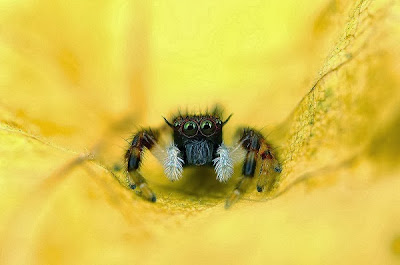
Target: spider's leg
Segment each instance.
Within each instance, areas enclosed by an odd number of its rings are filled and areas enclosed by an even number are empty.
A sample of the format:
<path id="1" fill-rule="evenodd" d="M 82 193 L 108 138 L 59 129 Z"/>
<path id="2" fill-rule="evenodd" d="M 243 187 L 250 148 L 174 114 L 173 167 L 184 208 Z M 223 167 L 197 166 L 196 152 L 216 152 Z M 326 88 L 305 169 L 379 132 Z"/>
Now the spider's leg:
<path id="1" fill-rule="evenodd" d="M 127 177 L 131 188 L 134 189 L 137 187 L 141 190 L 143 197 L 150 201 L 154 202 L 156 201 L 156 197 L 152 190 L 149 188 L 147 183 L 144 177 L 140 174 L 139 170 L 145 147 L 146 149 L 151 150 L 158 140 L 160 134 L 159 130 L 153 130 L 150 129 L 146 130 L 142 130 L 136 133 L 132 141 L 130 146 L 125 155 L 127 163 Z"/>
<path id="2" fill-rule="evenodd" d="M 261 164 L 257 186 L 257 192 L 262 192 L 266 186 L 268 191 L 272 190 L 276 181 L 276 176 L 282 171 L 282 167 L 275 155 L 271 146 L 268 142 L 264 140 L 261 144 L 259 152 L 261 159 Z"/>
<path id="3" fill-rule="evenodd" d="M 262 191 L 263 187 L 264 187 L 268 180 L 268 169 L 270 169 L 272 164 L 274 166 L 276 171 L 281 171 L 281 167 L 273 154 L 269 143 L 265 139 L 261 133 L 253 129 L 244 129 L 241 134 L 240 143 L 243 149 L 247 152 L 244 159 L 242 170 L 242 176 L 231 195 L 228 198 L 225 205 L 225 208 L 229 208 L 233 204 L 245 193 L 250 183 L 252 178 L 254 177 L 255 171 L 257 165 L 257 161 L 261 158 L 262 163 L 261 168 L 261 172 L 260 177 L 257 188 L 258 191 Z"/>

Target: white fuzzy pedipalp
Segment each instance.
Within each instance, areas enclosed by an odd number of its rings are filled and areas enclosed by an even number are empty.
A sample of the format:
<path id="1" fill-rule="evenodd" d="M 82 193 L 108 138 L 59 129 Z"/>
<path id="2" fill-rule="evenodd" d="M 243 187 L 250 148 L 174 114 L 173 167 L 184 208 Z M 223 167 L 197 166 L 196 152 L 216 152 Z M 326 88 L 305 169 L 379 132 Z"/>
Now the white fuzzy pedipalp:
<path id="1" fill-rule="evenodd" d="M 215 171 L 217 175 L 217 180 L 221 182 L 225 182 L 229 180 L 231 177 L 233 173 L 233 165 L 234 165 L 230 152 L 229 148 L 222 143 L 218 148 L 217 151 L 217 157 L 213 160 L 214 166 Z"/>
<path id="2" fill-rule="evenodd" d="M 180 179 L 182 176 L 183 166 L 184 162 L 182 158 L 180 157 L 179 156 L 180 151 L 173 142 L 166 149 L 166 155 L 163 160 L 164 171 L 166 175 L 171 181 L 175 181 Z"/>

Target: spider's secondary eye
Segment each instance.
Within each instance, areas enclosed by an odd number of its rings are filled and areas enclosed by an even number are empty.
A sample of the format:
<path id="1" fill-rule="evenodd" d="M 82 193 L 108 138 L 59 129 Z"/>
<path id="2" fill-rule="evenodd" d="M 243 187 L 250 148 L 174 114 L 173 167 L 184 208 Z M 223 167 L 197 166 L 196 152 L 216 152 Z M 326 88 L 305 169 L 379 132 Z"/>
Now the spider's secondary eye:
<path id="1" fill-rule="evenodd" d="M 200 126 L 202 133 L 206 135 L 210 135 L 214 133 L 215 129 L 215 127 L 214 123 L 208 120 L 205 120 L 201 122 Z"/>
<path id="2" fill-rule="evenodd" d="M 185 123 L 184 126 L 183 130 L 185 135 L 190 136 L 194 136 L 197 132 L 197 125 L 196 123 L 192 121 L 189 121 Z"/>

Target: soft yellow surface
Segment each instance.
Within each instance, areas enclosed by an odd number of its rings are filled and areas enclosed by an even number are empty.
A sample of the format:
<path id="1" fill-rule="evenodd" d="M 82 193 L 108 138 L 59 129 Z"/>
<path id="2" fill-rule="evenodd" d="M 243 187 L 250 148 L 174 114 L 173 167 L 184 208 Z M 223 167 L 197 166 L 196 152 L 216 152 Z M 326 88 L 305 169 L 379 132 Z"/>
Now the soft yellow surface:
<path id="1" fill-rule="evenodd" d="M 396 1 L 293 1 L 289 0 L 273 1 L 29 1 L 1 0 L 0 8 L 0 264 L 393 264 L 400 263 L 400 155 L 400 4 Z M 261 194 L 256 192 L 254 184 L 244 198 L 227 211 L 223 207 L 225 198 L 239 177 L 240 168 L 228 184 L 218 184 L 211 170 L 187 170 L 181 182 L 169 183 L 163 175 L 162 169 L 151 155 L 147 155 L 142 170 L 158 197 L 157 204 L 146 202 L 124 186 L 123 153 L 133 132 L 141 126 L 156 126 L 162 123 L 161 115 L 168 116 L 179 108 L 195 110 L 211 107 L 216 102 L 223 103 L 227 113 L 234 112 L 225 134 L 227 143 L 238 125 L 249 125 L 261 129 L 276 146 L 283 165 L 283 171 L 272 190 Z"/>

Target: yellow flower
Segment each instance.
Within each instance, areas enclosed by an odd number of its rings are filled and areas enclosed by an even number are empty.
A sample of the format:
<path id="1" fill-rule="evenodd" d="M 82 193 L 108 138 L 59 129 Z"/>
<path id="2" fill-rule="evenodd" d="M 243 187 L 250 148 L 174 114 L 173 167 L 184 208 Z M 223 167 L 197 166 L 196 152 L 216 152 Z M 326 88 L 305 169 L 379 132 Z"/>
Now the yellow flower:
<path id="1" fill-rule="evenodd" d="M 385 264 L 398 262 L 400 258 L 395 246 L 400 234 L 399 192 L 400 104 L 400 5 L 391 1 L 295 1 L 126 1 L 26 1 L 2 0 L 0 7 L 0 264 L 339 264 Z M 221 102 L 234 115 L 225 136 L 227 143 L 238 125 L 248 125 L 261 129 L 277 147 L 284 167 L 273 191 L 259 194 L 253 185 L 243 199 L 226 212 L 223 207 L 225 198 L 237 180 L 238 174 L 227 184 L 219 184 L 209 171 L 188 170 L 180 182 L 169 183 L 153 157 L 149 154 L 141 170 L 158 196 L 155 205 L 143 200 L 126 186 L 122 165 L 127 140 L 139 126 L 156 126 L 162 123 L 162 117 L 179 108 L 202 109 Z"/>

